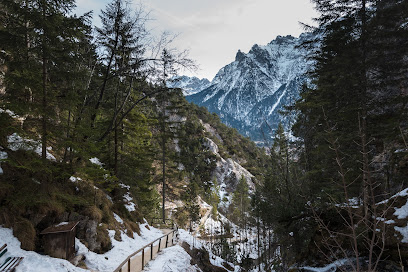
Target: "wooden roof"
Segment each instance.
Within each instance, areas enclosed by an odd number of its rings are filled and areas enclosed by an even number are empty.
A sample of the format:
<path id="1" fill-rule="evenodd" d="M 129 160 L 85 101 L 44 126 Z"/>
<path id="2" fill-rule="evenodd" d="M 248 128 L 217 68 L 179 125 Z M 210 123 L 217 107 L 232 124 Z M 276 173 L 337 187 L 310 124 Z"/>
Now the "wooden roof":
<path id="1" fill-rule="evenodd" d="M 51 226 L 43 230 L 40 234 L 44 234 L 59 233 L 69 232 L 73 230 L 79 222 L 77 221 L 73 222 L 69 222 L 66 224 L 60 224 L 62 223 L 52 226 Z"/>

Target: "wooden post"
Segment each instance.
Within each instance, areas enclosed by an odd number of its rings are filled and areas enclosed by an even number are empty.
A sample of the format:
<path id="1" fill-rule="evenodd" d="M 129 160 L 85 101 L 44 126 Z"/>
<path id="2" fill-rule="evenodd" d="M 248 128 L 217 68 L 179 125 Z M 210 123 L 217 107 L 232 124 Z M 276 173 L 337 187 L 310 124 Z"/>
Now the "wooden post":
<path id="1" fill-rule="evenodd" d="M 152 260 L 153 256 L 153 242 L 151 245 L 151 259 L 149 260 Z"/>
<path id="2" fill-rule="evenodd" d="M 142 271 L 144 268 L 144 247 L 142 250 Z"/>
<path id="3" fill-rule="evenodd" d="M 129 256 L 128 261 L 128 272 L 131 272 L 131 259 Z"/>
<path id="4" fill-rule="evenodd" d="M 167 248 L 168 246 L 168 240 L 169 234 L 167 234 L 166 239 L 166 243 L 165 247 Z"/>
<path id="5" fill-rule="evenodd" d="M 159 240 L 158 248 L 158 252 L 160 252 L 161 238 Z"/>
<path id="6" fill-rule="evenodd" d="M 171 240 L 172 244 L 173 245 L 174 245 L 175 233 L 174 229 L 173 231 L 172 238 L 172 242 Z"/>

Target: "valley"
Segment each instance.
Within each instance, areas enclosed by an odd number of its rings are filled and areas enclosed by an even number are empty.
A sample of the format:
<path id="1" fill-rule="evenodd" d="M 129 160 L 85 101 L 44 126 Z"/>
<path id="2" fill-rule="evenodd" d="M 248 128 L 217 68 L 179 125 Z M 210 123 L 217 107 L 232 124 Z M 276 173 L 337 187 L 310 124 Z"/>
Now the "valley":
<path id="1" fill-rule="evenodd" d="M 7 0 L 0 3 L 0 270 L 47 272 L 84 271 L 102 272 L 121 271 L 182 272 L 186 271 L 309 272 L 404 272 L 408 266 L 408 30 L 408 1 L 311 0 L 317 13 L 313 26 L 303 25 L 306 31 L 298 36 L 278 35 L 265 45 L 254 44 L 247 52 L 237 51 L 234 60 L 220 69 L 212 80 L 183 75 L 183 71 L 196 71 L 197 63 L 189 57 L 188 51 L 174 46 L 175 36 L 149 29 L 150 12 L 132 2 L 112 0 L 103 7 L 96 24 L 92 13 L 75 14 L 75 4 L 84 5 L 81 1 Z M 200 12 L 184 17 L 170 15 L 173 8 L 181 4 L 175 3 L 158 13 L 179 26 L 189 26 L 196 32 L 202 31 L 195 24 Z M 216 20 L 208 25 L 219 28 L 228 25 Z M 263 32 L 273 25 L 254 28 Z M 247 5 L 238 0 L 234 5 Z"/>

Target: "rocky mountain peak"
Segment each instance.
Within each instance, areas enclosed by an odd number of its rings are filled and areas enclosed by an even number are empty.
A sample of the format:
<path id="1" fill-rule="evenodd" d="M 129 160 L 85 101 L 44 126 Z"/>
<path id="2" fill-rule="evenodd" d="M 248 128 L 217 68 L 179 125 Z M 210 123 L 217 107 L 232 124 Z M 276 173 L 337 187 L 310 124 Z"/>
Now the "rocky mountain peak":
<path id="1" fill-rule="evenodd" d="M 310 39 L 310 34 L 303 34 L 298 38 L 289 35 L 285 36 L 278 36 L 272 41 L 266 45 L 254 44 L 247 54 L 238 49 L 235 61 L 221 68 L 209 86 L 186 96 L 187 100 L 206 107 L 212 112 L 217 113 L 226 124 L 236 128 L 244 135 L 250 137 L 256 141 L 263 141 L 262 130 L 269 131 L 268 126 L 276 128 L 280 121 L 289 126 L 289 120 L 293 119 L 286 116 L 281 116 L 279 112 L 287 105 L 295 102 L 299 95 L 300 86 L 306 79 L 305 73 L 312 63 L 306 59 L 308 51 L 300 46 L 306 39 Z"/>
<path id="2" fill-rule="evenodd" d="M 297 38 L 294 37 L 290 35 L 282 36 L 278 35 L 274 41 L 273 39 L 270 43 L 270 44 L 272 43 L 281 44 L 290 43 L 296 40 Z"/>
<path id="3" fill-rule="evenodd" d="M 237 55 L 236 53 L 235 61 L 238 62 L 242 61 L 245 57 L 245 54 L 240 51 L 242 50 L 238 50 Z"/>
<path id="4" fill-rule="evenodd" d="M 207 79 L 206 78 L 200 79 L 196 77 L 181 76 L 172 79 L 167 83 L 168 87 L 173 88 L 179 88 L 183 90 L 184 95 L 191 95 L 201 91 L 210 86 L 211 82 Z"/>

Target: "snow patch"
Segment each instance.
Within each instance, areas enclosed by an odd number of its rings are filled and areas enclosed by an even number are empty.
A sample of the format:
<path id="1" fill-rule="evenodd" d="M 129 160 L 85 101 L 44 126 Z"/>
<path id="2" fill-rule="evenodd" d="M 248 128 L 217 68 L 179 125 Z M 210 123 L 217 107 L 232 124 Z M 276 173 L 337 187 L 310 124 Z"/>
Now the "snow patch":
<path id="1" fill-rule="evenodd" d="M 136 210 L 136 206 L 134 202 L 133 203 L 133 198 L 131 197 L 129 192 L 128 192 L 123 196 L 124 200 L 128 203 L 124 203 L 126 204 L 124 205 L 126 209 L 130 212 L 132 212 Z"/>
<path id="2" fill-rule="evenodd" d="M 337 271 L 337 268 L 343 265 L 349 261 L 348 259 L 341 259 L 343 260 L 338 260 L 324 267 L 319 268 L 311 267 L 300 267 L 300 269 L 302 269 L 306 271 L 315 272 L 332 272 Z"/>
<path id="3" fill-rule="evenodd" d="M 8 154 L 4 151 L 0 151 L 0 161 L 3 160 L 7 159 L 8 158 Z"/>
<path id="4" fill-rule="evenodd" d="M 88 160 L 90 161 L 90 162 L 99 166 L 102 167 L 103 165 L 98 158 L 94 157 Z"/>
<path id="5" fill-rule="evenodd" d="M 2 151 L 0 151 L 0 174 L 3 174 L 4 172 L 2 168 L 1 167 L 1 162 L 2 160 L 6 160 L 8 158 L 8 154 L 6 152 Z"/>
<path id="6" fill-rule="evenodd" d="M 42 154 L 42 148 L 41 141 L 36 141 L 31 139 L 27 139 L 20 136 L 16 133 L 12 133 L 14 134 L 8 136 L 7 139 L 8 143 L 9 143 L 8 147 L 13 151 L 21 150 L 30 151 L 34 151 L 37 155 L 41 156 Z M 56 161 L 56 158 L 48 151 L 52 151 L 52 147 L 47 147 L 46 150 L 46 157 L 47 159 L 52 161 Z"/>
<path id="7" fill-rule="evenodd" d="M 8 109 L 4 110 L 5 109 L 0 108 L 0 113 L 5 113 L 9 115 L 10 117 L 15 118 L 20 118 L 20 116 L 16 114 L 12 111 Z"/>
<path id="8" fill-rule="evenodd" d="M 222 264 L 226 261 L 217 256 L 213 254 L 210 248 L 206 247 L 205 246 L 205 242 L 201 240 L 196 238 L 186 231 L 182 229 L 179 229 L 179 237 L 180 241 L 184 241 L 190 245 L 190 249 L 193 249 L 193 247 L 198 248 L 202 248 L 206 249 L 209 253 L 210 261 L 213 265 L 225 268 Z M 228 264 L 232 267 L 233 267 L 235 272 L 241 271 L 240 267 L 238 266 L 234 266 L 234 264 L 230 263 Z M 192 270 L 174 270 L 177 271 L 190 271 Z M 197 271 L 198 270 L 194 270 L 192 271 Z M 149 270 L 151 271 L 153 272 L 153 270 Z M 160 271 L 162 270 L 158 270 L 156 271 Z"/>
<path id="9" fill-rule="evenodd" d="M 408 243 L 408 224 L 407 226 L 403 227 L 394 226 L 394 229 L 399 232 L 400 232 L 403 237 L 404 238 L 400 241 L 403 243 Z"/>
<path id="10" fill-rule="evenodd" d="M 344 208 L 347 207 L 351 207 L 355 209 L 359 208 L 360 207 L 360 203 L 363 201 L 357 197 L 353 197 L 355 198 L 348 199 L 347 203 L 335 204 L 336 207 L 340 207 Z"/>
<path id="11" fill-rule="evenodd" d="M 277 101 L 272 107 L 268 114 L 268 116 L 271 115 L 279 104 L 283 96 L 286 94 L 287 90 L 285 89 L 279 97 Z"/>
<path id="12" fill-rule="evenodd" d="M 406 203 L 406 204 L 400 208 L 394 208 L 395 210 L 394 215 L 397 216 L 398 219 L 404 219 L 408 217 L 408 199 Z"/>
<path id="13" fill-rule="evenodd" d="M 71 176 L 69 179 L 71 182 L 75 183 L 79 181 L 82 181 L 82 179 L 78 177 Z"/>
<path id="14" fill-rule="evenodd" d="M 380 202 L 376 203 L 376 205 L 379 205 L 388 203 L 389 200 L 395 198 L 399 196 L 403 197 L 408 196 L 408 188 L 405 188 L 388 199 L 384 200 Z"/>
<path id="15" fill-rule="evenodd" d="M 177 168 L 180 172 L 181 171 L 185 170 L 185 166 L 181 163 L 179 163 Z"/>
<path id="16" fill-rule="evenodd" d="M 115 213 L 113 213 L 115 219 L 118 223 L 122 224 L 125 222 L 119 217 L 121 216 L 119 216 Z"/>
<path id="17" fill-rule="evenodd" d="M 122 188 L 126 188 L 128 191 L 130 188 L 130 186 L 122 183 L 119 183 L 119 186 Z"/>

